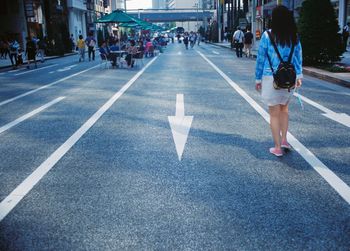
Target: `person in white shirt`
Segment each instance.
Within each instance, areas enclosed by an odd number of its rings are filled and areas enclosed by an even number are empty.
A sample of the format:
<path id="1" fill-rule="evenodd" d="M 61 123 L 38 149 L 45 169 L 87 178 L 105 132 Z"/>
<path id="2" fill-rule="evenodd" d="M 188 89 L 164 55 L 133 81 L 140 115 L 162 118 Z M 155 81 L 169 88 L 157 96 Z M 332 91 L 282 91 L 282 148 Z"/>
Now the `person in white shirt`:
<path id="1" fill-rule="evenodd" d="M 240 27 L 237 27 L 237 30 L 234 32 L 233 37 L 233 41 L 236 49 L 236 53 L 237 57 L 242 57 L 244 44 L 243 45 L 244 39 L 244 33 L 242 32 Z"/>

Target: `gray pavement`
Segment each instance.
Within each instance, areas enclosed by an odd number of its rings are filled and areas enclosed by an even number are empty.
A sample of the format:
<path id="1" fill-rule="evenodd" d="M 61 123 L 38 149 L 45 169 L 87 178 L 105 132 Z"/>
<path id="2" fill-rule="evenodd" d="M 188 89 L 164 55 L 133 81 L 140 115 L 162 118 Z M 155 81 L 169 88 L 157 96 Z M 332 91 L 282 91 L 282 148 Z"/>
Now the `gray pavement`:
<path id="1" fill-rule="evenodd" d="M 227 49 L 205 44 L 187 52 L 182 44 L 171 44 L 141 75 L 138 69 L 101 69 L 96 62 L 77 63 L 77 58 L 70 57 L 51 60 L 34 71 L 3 71 L 0 75 L 0 127 L 58 97 L 65 99 L 31 118 L 0 134 L 0 173 L 0 216 L 3 209 L 1 205 L 9 194 L 71 136 L 109 100 L 117 95 L 116 99 L 91 128 L 86 131 L 70 149 L 61 148 L 64 153 L 48 172 L 0 222 L 0 250 L 280 250 L 348 250 L 350 241 L 350 205 L 307 161 L 296 148 L 280 159 L 270 155 L 268 149 L 272 143 L 268 124 L 253 107 L 197 52 L 201 53 L 259 105 L 266 110 L 254 88 L 254 64 L 247 58 L 238 59 L 227 53 Z M 350 114 L 349 89 L 307 76 L 304 81 L 301 94 L 317 103 L 317 107 L 306 102 L 302 111 L 295 98 L 290 104 L 290 132 L 339 178 L 345 183 L 345 195 L 350 195 L 347 189 L 350 184 L 349 127 L 327 118 L 319 108 L 323 106 L 336 113 Z M 178 157 L 168 117 L 176 114 L 176 94 L 184 94 L 185 116 L 194 116 L 181 161 Z M 5 101 L 57 81 L 61 82 L 2 105 Z M 49 64 L 58 65 L 40 70 Z"/>

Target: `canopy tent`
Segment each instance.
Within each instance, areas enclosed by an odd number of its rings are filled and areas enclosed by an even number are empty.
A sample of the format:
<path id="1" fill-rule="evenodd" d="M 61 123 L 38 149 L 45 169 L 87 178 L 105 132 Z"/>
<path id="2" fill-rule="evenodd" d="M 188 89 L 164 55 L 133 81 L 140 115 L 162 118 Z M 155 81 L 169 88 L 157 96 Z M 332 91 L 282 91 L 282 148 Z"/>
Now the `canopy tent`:
<path id="1" fill-rule="evenodd" d="M 96 21 L 98 23 L 118 23 L 116 24 L 125 23 L 135 23 L 135 21 L 133 17 L 127 14 L 121 10 L 116 10 L 111 13 L 107 15 L 104 16 Z"/>
<path id="2" fill-rule="evenodd" d="M 121 24 L 134 24 L 136 23 L 133 17 L 125 13 L 124 11 L 120 10 L 116 10 L 111 13 L 107 15 L 104 16 L 96 21 L 96 23 L 113 23 L 118 24 L 118 27 Z M 119 48 L 121 48 L 120 43 L 121 38 L 120 35 L 120 29 L 118 29 L 118 36 L 119 44 Z"/>

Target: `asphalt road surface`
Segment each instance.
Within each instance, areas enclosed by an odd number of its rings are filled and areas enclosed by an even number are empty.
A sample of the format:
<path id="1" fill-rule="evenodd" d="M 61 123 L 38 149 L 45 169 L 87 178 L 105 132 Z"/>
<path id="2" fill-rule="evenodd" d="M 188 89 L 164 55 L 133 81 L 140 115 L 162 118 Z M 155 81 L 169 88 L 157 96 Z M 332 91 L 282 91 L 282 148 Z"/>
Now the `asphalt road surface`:
<path id="1" fill-rule="evenodd" d="M 267 151 L 273 145 L 265 106 L 255 90 L 254 72 L 255 62 L 247 58 L 237 59 L 232 51 L 204 44 L 186 51 L 182 44 L 170 44 L 162 55 L 144 60 L 144 64 L 132 69 L 106 69 L 96 61 L 79 63 L 76 55 L 48 61 L 34 69 L 4 70 L 0 74 L 0 250 L 350 250 L 350 90 L 306 76 L 301 90 L 291 102 L 289 140 L 294 149 L 278 159 Z"/>

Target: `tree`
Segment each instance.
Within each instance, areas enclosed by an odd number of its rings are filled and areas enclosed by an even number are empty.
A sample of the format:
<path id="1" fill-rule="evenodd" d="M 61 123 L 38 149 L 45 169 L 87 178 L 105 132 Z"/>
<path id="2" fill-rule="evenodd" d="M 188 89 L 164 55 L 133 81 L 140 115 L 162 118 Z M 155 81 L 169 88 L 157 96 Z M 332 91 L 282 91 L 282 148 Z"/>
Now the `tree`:
<path id="1" fill-rule="evenodd" d="M 335 12 L 330 0 L 307 0 L 303 2 L 300 13 L 300 18 L 298 24 L 299 31 L 302 47 L 303 45 L 303 55 L 304 63 L 309 65 L 331 63 L 339 60 L 339 56 L 342 54 L 341 39 L 339 32 L 339 27 L 336 19 Z"/>

